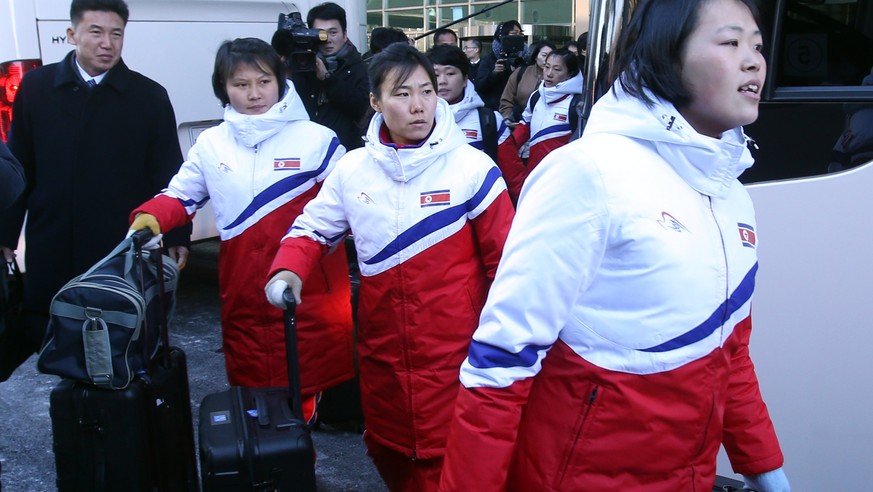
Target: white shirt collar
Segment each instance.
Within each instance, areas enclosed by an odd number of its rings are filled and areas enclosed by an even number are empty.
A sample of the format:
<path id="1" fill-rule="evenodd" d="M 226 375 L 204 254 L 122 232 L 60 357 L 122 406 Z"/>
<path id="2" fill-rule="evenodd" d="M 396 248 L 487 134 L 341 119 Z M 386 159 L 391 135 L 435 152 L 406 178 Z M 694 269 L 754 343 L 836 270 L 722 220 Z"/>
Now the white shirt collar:
<path id="1" fill-rule="evenodd" d="M 104 72 L 98 75 L 93 77 L 86 72 L 79 63 L 76 58 L 76 66 L 78 70 L 81 77 L 87 84 L 89 80 L 93 79 L 96 84 L 100 84 L 105 77 L 108 72 Z"/>

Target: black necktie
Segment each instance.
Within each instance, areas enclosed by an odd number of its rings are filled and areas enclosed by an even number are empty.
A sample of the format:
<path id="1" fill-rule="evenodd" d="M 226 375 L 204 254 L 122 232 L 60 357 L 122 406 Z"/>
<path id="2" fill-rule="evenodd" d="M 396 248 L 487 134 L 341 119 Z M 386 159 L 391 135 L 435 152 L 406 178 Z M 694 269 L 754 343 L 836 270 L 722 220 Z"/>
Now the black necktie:
<path id="1" fill-rule="evenodd" d="M 89 89 L 93 89 L 97 84 L 95 80 L 93 79 L 91 79 L 86 82 L 86 83 Z"/>

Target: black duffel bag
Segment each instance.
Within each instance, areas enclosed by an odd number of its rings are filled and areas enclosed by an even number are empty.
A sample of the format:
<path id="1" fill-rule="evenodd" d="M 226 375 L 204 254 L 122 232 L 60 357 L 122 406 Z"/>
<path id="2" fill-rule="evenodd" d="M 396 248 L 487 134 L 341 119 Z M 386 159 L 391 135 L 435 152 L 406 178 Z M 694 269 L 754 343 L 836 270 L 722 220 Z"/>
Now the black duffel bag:
<path id="1" fill-rule="evenodd" d="M 119 389 L 127 387 L 136 374 L 147 371 L 152 360 L 157 354 L 162 342 L 161 330 L 167 329 L 163 313 L 169 318 L 173 310 L 178 269 L 174 261 L 166 256 L 159 261 L 160 250 L 148 251 L 141 248 L 149 233 L 139 231 L 118 245 L 112 252 L 86 272 L 67 283 L 54 297 L 50 305 L 50 320 L 45 340 L 36 365 L 41 372 L 89 383 L 102 388 Z M 157 275 L 159 262 L 163 266 L 164 285 L 161 289 Z M 161 290 L 164 290 L 165 311 L 161 305 Z"/>

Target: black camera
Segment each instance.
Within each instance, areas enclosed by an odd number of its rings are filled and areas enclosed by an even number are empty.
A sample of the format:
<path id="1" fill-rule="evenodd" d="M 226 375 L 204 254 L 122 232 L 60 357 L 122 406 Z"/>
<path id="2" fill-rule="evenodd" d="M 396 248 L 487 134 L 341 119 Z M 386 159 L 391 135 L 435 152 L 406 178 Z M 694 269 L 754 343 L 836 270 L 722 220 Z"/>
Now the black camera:
<path id="1" fill-rule="evenodd" d="M 501 48 L 499 62 L 505 65 L 505 69 L 516 68 L 525 64 L 525 61 L 523 57 L 525 48 L 525 36 L 521 35 L 505 35 L 500 37 Z"/>
<path id="2" fill-rule="evenodd" d="M 316 71 L 316 56 L 319 45 L 327 40 L 327 32 L 323 30 L 307 28 L 299 12 L 294 12 L 287 14 L 279 13 L 278 28 L 272 38 L 271 43 L 274 49 L 284 58 L 286 66 L 292 73 L 311 72 Z"/>

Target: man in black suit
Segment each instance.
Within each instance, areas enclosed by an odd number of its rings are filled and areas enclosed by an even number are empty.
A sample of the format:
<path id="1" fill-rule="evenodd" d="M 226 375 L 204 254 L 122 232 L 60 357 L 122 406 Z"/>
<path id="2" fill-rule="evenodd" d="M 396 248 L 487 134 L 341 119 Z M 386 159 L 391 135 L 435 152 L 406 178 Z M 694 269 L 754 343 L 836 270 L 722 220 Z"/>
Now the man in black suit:
<path id="1" fill-rule="evenodd" d="M 174 112 L 165 88 L 127 67 L 120 58 L 129 12 L 124 0 L 72 0 L 71 25 L 67 30 L 67 40 L 76 47 L 61 61 L 26 73 L 13 105 L 13 116 L 8 144 L 12 153 L 23 165 L 28 185 L 23 195 L 11 209 L 0 216 L 0 251 L 7 257 L 13 256 L 27 211 L 24 304 L 25 327 L 31 353 L 39 349 L 46 329 L 50 299 L 65 283 L 83 272 L 111 251 L 127 235 L 129 212 L 164 188 L 182 163 Z M 168 253 L 184 265 L 191 228 L 174 235 L 164 237 Z"/>

